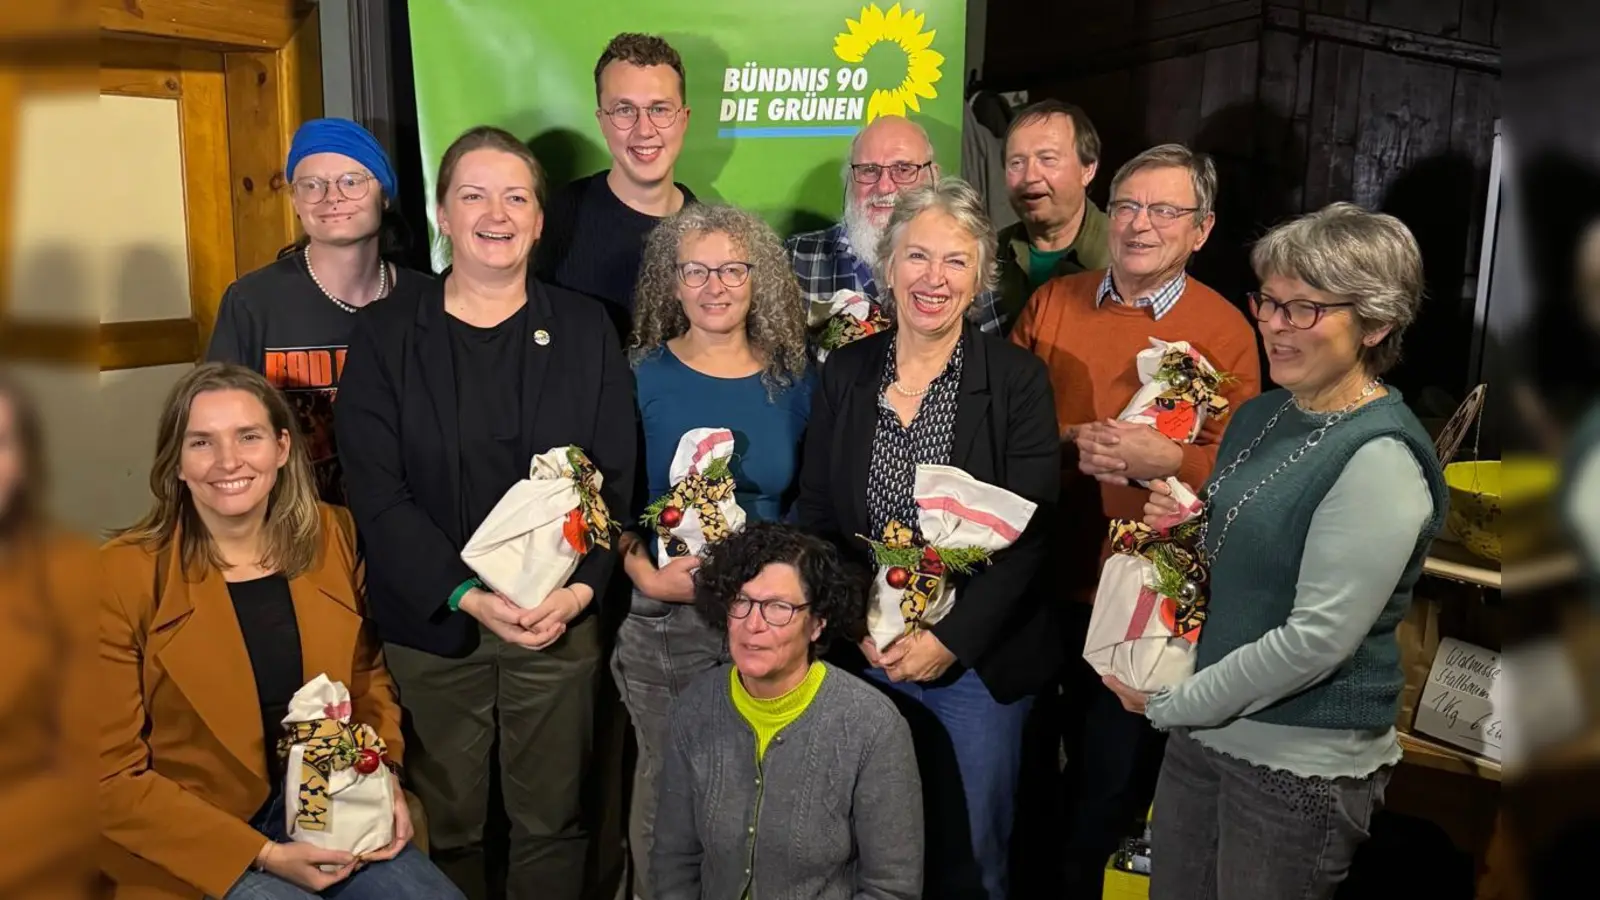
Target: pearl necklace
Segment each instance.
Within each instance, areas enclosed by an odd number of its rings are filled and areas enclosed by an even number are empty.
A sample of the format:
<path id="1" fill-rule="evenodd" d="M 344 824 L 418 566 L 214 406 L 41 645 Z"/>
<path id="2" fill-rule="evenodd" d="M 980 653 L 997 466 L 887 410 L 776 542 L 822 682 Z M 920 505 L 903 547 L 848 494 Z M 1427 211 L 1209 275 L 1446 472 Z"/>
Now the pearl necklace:
<path id="1" fill-rule="evenodd" d="M 353 314 L 357 312 L 358 308 L 341 300 L 333 295 L 321 282 L 313 268 L 308 244 L 304 251 L 304 259 L 308 273 L 315 284 L 324 296 L 344 312 Z M 379 282 L 373 301 L 378 300 L 385 296 L 388 288 L 388 265 L 380 259 L 379 268 Z"/>

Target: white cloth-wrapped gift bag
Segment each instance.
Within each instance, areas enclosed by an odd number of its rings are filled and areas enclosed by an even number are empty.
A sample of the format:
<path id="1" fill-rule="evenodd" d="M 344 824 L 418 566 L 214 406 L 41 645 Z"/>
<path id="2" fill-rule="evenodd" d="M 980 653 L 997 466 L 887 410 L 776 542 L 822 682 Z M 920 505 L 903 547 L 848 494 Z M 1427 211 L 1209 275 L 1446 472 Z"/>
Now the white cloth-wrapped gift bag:
<path id="1" fill-rule="evenodd" d="M 947 576 L 951 570 L 965 573 L 1018 540 L 1036 511 L 1036 504 L 1005 489 L 978 480 L 957 467 L 933 465 L 917 465 L 913 490 L 923 542 L 915 544 L 909 527 L 891 522 L 882 541 L 872 541 L 879 563 L 867 617 L 868 633 L 880 652 L 897 638 L 942 621 L 956 602 L 957 589 Z"/>
<path id="2" fill-rule="evenodd" d="M 600 493 L 603 477 L 580 448 L 565 445 L 534 457 L 528 477 L 511 486 L 462 549 L 461 558 L 493 590 L 506 596 L 523 609 L 537 608 L 552 591 L 565 585 L 586 553 L 595 546 L 610 548 L 612 521 Z"/>
<path id="3" fill-rule="evenodd" d="M 735 444 L 734 434 L 727 428 L 701 428 L 688 431 L 682 436 L 669 469 L 672 489 L 649 506 L 643 522 L 653 528 L 658 537 L 657 566 L 664 566 L 674 559 L 699 555 L 707 545 L 743 528 L 746 517 L 735 496 L 735 483 L 729 467 Z"/>
<path id="4" fill-rule="evenodd" d="M 1113 553 L 1102 569 L 1082 656 L 1100 676 L 1111 675 L 1135 690 L 1153 692 L 1174 685 L 1193 674 L 1199 630 L 1205 615 L 1204 574 L 1191 549 L 1183 544 L 1192 537 L 1192 523 L 1204 507 L 1192 492 L 1174 477 L 1165 480 L 1184 510 L 1155 530 L 1143 524 L 1120 519 L 1112 522 Z M 1158 590 L 1165 582 L 1186 585 L 1171 597 Z M 1164 578 L 1154 559 L 1161 558 L 1163 568 L 1182 577 Z"/>
<path id="5" fill-rule="evenodd" d="M 351 702 L 347 687 L 321 673 L 296 692 L 282 721 L 287 733 L 279 745 L 287 760 L 284 791 L 287 833 L 292 840 L 359 856 L 378 851 L 392 843 L 395 809 L 393 776 L 386 764 L 386 746 L 369 724 L 350 722 Z"/>
<path id="6" fill-rule="evenodd" d="M 1229 403 L 1218 391 L 1225 378 L 1206 358 L 1185 341 L 1168 342 L 1153 337 L 1149 339 L 1151 346 L 1136 355 L 1136 368 L 1142 385 L 1118 417 L 1122 420 L 1149 425 L 1168 438 L 1179 443 L 1193 443 L 1206 419 L 1226 414 Z"/>

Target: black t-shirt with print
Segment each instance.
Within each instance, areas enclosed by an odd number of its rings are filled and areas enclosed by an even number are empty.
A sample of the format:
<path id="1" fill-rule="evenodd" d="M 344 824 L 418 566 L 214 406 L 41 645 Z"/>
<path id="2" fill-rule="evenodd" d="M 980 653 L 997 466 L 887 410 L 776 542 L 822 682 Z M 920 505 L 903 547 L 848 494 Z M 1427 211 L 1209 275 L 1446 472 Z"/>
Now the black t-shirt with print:
<path id="1" fill-rule="evenodd" d="M 311 458 L 320 497 L 326 502 L 346 506 L 342 473 L 337 457 L 333 424 L 333 405 L 356 315 L 331 301 L 310 277 L 302 252 L 292 253 L 232 283 L 224 295 L 205 359 L 242 364 L 258 371 L 285 394 L 296 413 Z M 396 266 L 396 282 L 389 295 L 414 289 L 431 276 Z"/>

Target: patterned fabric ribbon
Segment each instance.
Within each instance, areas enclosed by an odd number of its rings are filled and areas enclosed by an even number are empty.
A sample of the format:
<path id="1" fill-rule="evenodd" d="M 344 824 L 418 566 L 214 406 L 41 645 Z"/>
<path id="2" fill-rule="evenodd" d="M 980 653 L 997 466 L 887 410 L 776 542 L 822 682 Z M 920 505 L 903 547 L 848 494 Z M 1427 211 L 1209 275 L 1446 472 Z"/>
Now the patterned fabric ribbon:
<path id="1" fill-rule="evenodd" d="M 1191 433 L 1198 411 L 1203 409 L 1210 418 L 1223 416 L 1229 408 L 1229 401 L 1219 393 L 1222 385 L 1228 380 L 1227 376 L 1203 365 L 1195 355 L 1180 348 L 1171 348 L 1164 353 L 1155 377 L 1166 386 L 1156 399 L 1154 415 L 1157 421 L 1157 430 L 1164 434 Z"/>
<path id="2" fill-rule="evenodd" d="M 365 749 L 375 751 L 380 760 L 386 759 L 386 744 L 369 725 L 352 725 L 335 718 L 322 719 L 285 725 L 287 734 L 279 740 L 278 751 L 283 759 L 288 760 L 291 748 L 297 745 L 304 745 L 298 782 L 295 829 L 322 832 L 331 828 L 330 781 L 332 774 L 355 766 Z"/>
<path id="3" fill-rule="evenodd" d="M 892 520 L 885 525 L 882 542 L 868 541 L 874 547 L 876 563 L 886 569 L 883 576 L 889 587 L 901 590 L 900 612 L 905 625 L 904 634 L 908 635 L 923 627 L 923 619 L 933 602 L 941 596 L 949 569 L 969 574 L 973 567 L 987 561 L 988 553 L 980 548 L 972 547 L 949 548 L 932 546 L 917 538 L 911 528 L 896 520 Z"/>
<path id="4" fill-rule="evenodd" d="M 706 544 L 712 544 L 726 537 L 730 532 L 729 524 L 718 504 L 734 496 L 735 482 L 725 460 L 716 460 L 703 472 L 691 472 L 676 484 L 669 493 L 651 505 L 645 517 L 646 522 L 652 525 L 662 542 L 668 556 L 675 558 L 689 556 L 688 545 L 670 531 L 680 523 L 683 511 L 693 508 L 698 511 L 701 530 Z"/>
<path id="5" fill-rule="evenodd" d="M 563 536 L 570 546 L 581 555 L 594 547 L 611 549 L 613 531 L 620 527 L 611 516 L 600 491 L 598 469 L 577 446 L 568 450 L 568 461 L 572 469 L 579 496 L 579 506 L 570 511 L 563 527 Z"/>
<path id="6" fill-rule="evenodd" d="M 1161 598 L 1160 611 L 1163 622 L 1173 634 L 1195 642 L 1207 615 L 1208 572 L 1192 541 L 1192 529 L 1179 528 L 1169 533 L 1160 532 L 1140 521 L 1116 519 L 1110 523 L 1111 546 L 1114 552 L 1143 557 L 1156 568 L 1157 583 L 1149 588 Z M 1148 617 L 1143 617 L 1135 616 L 1138 622 Z"/>
<path id="7" fill-rule="evenodd" d="M 864 320 L 844 311 L 836 313 L 828 318 L 820 328 L 818 344 L 824 351 L 832 351 L 853 342 L 880 332 L 888 330 L 894 326 L 877 304 L 873 304 L 870 312 Z"/>

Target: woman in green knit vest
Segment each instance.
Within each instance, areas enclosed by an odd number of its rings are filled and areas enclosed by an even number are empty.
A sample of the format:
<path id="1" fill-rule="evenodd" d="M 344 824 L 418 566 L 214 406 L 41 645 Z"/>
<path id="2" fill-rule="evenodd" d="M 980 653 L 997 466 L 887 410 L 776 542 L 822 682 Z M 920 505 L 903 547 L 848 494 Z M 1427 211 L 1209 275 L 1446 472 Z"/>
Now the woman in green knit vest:
<path id="1" fill-rule="evenodd" d="M 1195 674 L 1174 687 L 1147 696 L 1106 678 L 1125 705 L 1171 733 L 1154 803 L 1152 900 L 1279 900 L 1333 897 L 1401 756 L 1394 725 L 1403 680 L 1394 630 L 1408 608 L 1427 550 L 1446 512 L 1447 492 L 1431 439 L 1397 392 L 1379 379 L 1399 358 L 1402 333 L 1417 313 L 1423 284 L 1421 255 L 1414 237 L 1398 219 L 1338 203 L 1275 228 L 1257 243 L 1251 257 L 1262 288 L 1249 299 L 1278 389 L 1242 405 L 1229 424 L 1214 473 L 1202 495 L 1208 504 L 1201 546 L 1210 568 L 1208 616 L 1200 632 Z M 1149 522 L 1178 508 L 1161 485 L 1146 507 Z"/>
<path id="2" fill-rule="evenodd" d="M 889 699 L 869 684 L 818 659 L 835 637 L 860 640 L 866 607 L 864 580 L 846 571 L 834 546 L 784 524 L 753 523 L 708 548 L 696 576 L 696 607 L 706 622 L 726 631 L 733 665 L 705 673 L 687 687 L 671 707 L 651 857 L 654 900 L 855 900 L 916 900 L 922 896 L 924 824 L 921 785 L 909 727 Z"/>

